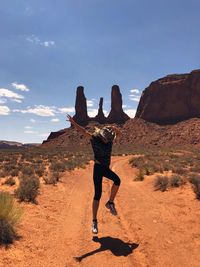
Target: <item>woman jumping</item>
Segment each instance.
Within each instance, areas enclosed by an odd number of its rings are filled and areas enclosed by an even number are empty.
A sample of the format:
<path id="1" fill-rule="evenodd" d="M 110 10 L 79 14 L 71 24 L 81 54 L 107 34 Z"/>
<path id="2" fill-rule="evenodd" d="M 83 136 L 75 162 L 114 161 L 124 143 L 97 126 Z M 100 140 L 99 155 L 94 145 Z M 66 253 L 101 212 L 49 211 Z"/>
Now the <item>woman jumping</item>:
<path id="1" fill-rule="evenodd" d="M 114 215 L 118 215 L 115 207 L 114 200 L 118 191 L 120 184 L 120 179 L 117 174 L 114 173 L 109 167 L 111 159 L 111 156 L 113 141 L 116 137 L 121 137 L 121 131 L 117 127 L 113 126 L 106 126 L 101 129 L 96 130 L 93 135 L 91 134 L 73 120 L 73 118 L 69 115 L 67 115 L 68 121 L 81 133 L 90 141 L 93 149 L 94 155 L 94 168 L 93 172 L 94 190 L 94 195 L 92 207 L 93 220 L 92 223 L 92 232 L 97 235 L 98 231 L 98 226 L 97 215 L 99 204 L 100 199 L 102 194 L 102 178 L 105 177 L 113 181 L 113 184 L 111 190 L 110 198 L 105 205 L 110 211 Z"/>

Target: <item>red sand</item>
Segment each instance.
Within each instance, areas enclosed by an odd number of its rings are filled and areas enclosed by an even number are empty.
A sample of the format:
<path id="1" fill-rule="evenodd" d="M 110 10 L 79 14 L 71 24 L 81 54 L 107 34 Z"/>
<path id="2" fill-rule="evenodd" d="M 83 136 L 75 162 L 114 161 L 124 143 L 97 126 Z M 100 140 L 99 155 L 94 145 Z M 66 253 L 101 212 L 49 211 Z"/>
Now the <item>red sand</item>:
<path id="1" fill-rule="evenodd" d="M 171 189 L 165 192 L 154 191 L 153 184 L 153 177 L 146 177 L 143 182 L 134 182 L 135 170 L 128 165 L 129 156 L 125 157 L 113 157 L 112 162 L 112 169 L 121 177 L 122 183 L 116 201 L 119 216 L 113 217 L 104 206 L 108 198 L 110 189 L 112 183 L 105 178 L 103 184 L 103 193 L 99 209 L 99 226 L 98 243 L 92 240 L 94 236 L 91 232 L 91 210 L 93 194 L 92 163 L 84 169 L 77 169 L 72 172 L 68 172 L 63 176 L 62 181 L 55 186 L 42 184 L 38 201 L 38 205 L 24 203 L 20 204 L 24 209 L 24 215 L 17 229 L 21 238 L 7 249 L 0 247 L 0 266 L 25 267 L 71 267 L 75 266 L 100 267 L 112 266 L 127 267 L 138 267 L 142 266 L 157 267 L 189 267 L 200 267 L 200 225 L 199 221 L 200 215 L 200 203 L 195 196 L 189 184 L 177 189 Z M 78 261 L 74 258 L 83 256 L 82 261 Z M 133 243 L 132 249 L 127 243 Z M 6 186 L 0 186 L 1 190 Z"/>

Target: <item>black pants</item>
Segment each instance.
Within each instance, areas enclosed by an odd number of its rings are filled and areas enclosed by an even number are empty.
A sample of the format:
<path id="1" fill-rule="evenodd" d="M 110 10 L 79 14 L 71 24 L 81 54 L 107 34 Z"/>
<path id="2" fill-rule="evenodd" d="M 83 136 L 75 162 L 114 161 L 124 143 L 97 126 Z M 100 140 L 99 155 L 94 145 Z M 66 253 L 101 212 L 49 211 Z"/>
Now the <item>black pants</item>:
<path id="1" fill-rule="evenodd" d="M 114 173 L 110 168 L 97 163 L 95 163 L 94 166 L 93 177 L 95 193 L 94 194 L 94 199 L 96 200 L 100 200 L 102 193 L 102 178 L 105 177 L 113 181 L 115 185 L 119 186 L 121 182 L 121 181 L 117 174 Z"/>

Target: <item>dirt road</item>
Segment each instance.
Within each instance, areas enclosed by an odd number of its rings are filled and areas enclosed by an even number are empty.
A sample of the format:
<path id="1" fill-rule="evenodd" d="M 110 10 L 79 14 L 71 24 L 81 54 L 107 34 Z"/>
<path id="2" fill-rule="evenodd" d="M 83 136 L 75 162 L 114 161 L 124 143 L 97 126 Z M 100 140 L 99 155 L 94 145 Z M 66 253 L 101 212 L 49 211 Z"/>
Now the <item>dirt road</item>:
<path id="1" fill-rule="evenodd" d="M 133 182 L 135 171 L 128 164 L 129 157 L 114 157 L 112 161 L 112 169 L 118 173 L 122 181 L 116 203 L 119 215 L 113 217 L 104 206 L 109 196 L 111 182 L 105 178 L 103 182 L 103 192 L 98 214 L 99 226 L 99 234 L 95 236 L 91 232 L 91 209 L 93 194 L 92 169 L 93 162 L 84 169 L 78 169 L 64 175 L 61 182 L 54 186 L 42 185 L 40 194 L 38 198 L 39 205 L 23 204 L 25 212 L 18 233 L 22 237 L 8 249 L 0 248 L 0 266 L 23 267 L 71 267 L 75 266 L 100 267 L 110 266 L 131 267 L 158 267 L 199 266 L 200 258 L 200 229 L 199 224 L 200 212 L 199 203 L 195 198 L 189 185 L 162 193 L 153 191 L 153 178 L 148 177 L 142 182 Z"/>

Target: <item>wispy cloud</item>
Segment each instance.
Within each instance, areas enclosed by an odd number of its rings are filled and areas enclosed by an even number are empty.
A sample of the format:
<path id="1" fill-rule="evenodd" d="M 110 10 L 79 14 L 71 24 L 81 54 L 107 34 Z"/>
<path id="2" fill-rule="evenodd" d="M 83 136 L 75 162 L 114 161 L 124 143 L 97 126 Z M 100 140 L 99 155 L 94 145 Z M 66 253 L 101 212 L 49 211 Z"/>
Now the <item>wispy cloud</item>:
<path id="1" fill-rule="evenodd" d="M 12 91 L 8 89 L 2 88 L 0 88 L 0 98 L 2 102 L 3 100 L 5 104 L 5 99 L 7 98 L 13 101 L 20 103 L 22 102 L 22 98 L 23 100 L 24 98 L 25 97 Z"/>
<path id="2" fill-rule="evenodd" d="M 55 107 L 40 105 L 36 105 L 33 107 L 29 107 L 26 109 L 22 109 L 24 110 L 16 109 L 12 111 L 17 112 L 19 112 L 24 114 L 29 113 L 29 114 L 33 114 L 44 117 L 55 116 Z"/>
<path id="3" fill-rule="evenodd" d="M 29 91 L 29 88 L 24 84 L 18 84 L 17 82 L 13 82 L 11 85 L 16 89 L 18 90 L 25 91 Z"/>
<path id="4" fill-rule="evenodd" d="M 61 121 L 57 118 L 53 118 L 52 120 L 51 118 L 51 122 L 57 122 Z"/>
<path id="5" fill-rule="evenodd" d="M 13 112 L 17 112 L 25 114 L 32 114 L 43 117 L 53 117 L 57 114 L 68 113 L 72 113 L 75 111 L 74 107 L 70 107 L 60 108 L 53 106 L 37 105 L 32 106 L 34 107 L 30 107 L 30 106 L 25 109 L 13 109 Z M 30 122 L 34 123 L 36 122 L 35 119 L 30 119 Z M 58 122 L 58 120 L 60 119 L 56 118 L 51 122 Z"/>
<path id="6" fill-rule="evenodd" d="M 10 111 L 9 107 L 5 106 L 0 106 L 0 115 L 9 115 Z"/>
<path id="7" fill-rule="evenodd" d="M 4 98 L 0 98 L 0 104 L 5 104 L 7 101 L 8 100 Z"/>
<path id="8" fill-rule="evenodd" d="M 23 128 L 28 129 L 32 129 L 34 127 L 30 126 L 26 126 Z"/>
<path id="9" fill-rule="evenodd" d="M 55 41 L 51 40 L 48 40 L 42 41 L 38 36 L 34 35 L 29 35 L 31 36 L 26 36 L 26 40 L 31 43 L 38 45 L 40 45 L 46 47 L 54 46 L 55 45 Z"/>
<path id="10" fill-rule="evenodd" d="M 124 111 L 129 117 L 134 118 L 136 113 L 136 109 L 128 109 L 124 110 Z"/>
<path id="11" fill-rule="evenodd" d="M 27 134 L 37 134 L 38 132 L 37 131 L 29 130 L 25 130 L 24 133 Z"/>
<path id="12" fill-rule="evenodd" d="M 67 107 L 63 108 L 58 108 L 58 111 L 61 113 L 74 113 L 75 112 L 75 108 L 73 107 Z"/>
<path id="13" fill-rule="evenodd" d="M 132 94 L 129 95 L 129 99 L 133 101 L 139 102 L 140 98 L 140 91 L 137 89 L 131 89 L 130 92 Z"/>
<path id="14" fill-rule="evenodd" d="M 93 107 L 94 105 L 94 100 L 87 100 L 87 107 Z"/>

